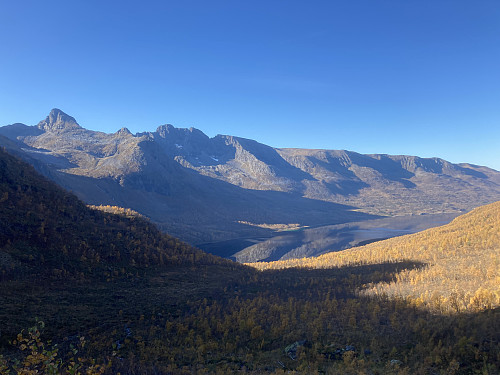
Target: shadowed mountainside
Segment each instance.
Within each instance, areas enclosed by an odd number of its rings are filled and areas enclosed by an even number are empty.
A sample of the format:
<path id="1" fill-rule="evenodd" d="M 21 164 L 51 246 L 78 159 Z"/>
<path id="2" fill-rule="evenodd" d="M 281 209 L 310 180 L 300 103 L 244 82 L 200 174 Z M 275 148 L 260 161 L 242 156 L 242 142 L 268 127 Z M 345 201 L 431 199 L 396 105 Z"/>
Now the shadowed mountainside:
<path id="1" fill-rule="evenodd" d="M 0 149 L 0 293 L 2 300 L 0 315 L 1 321 L 11 323 L 1 329 L 12 334 L 30 319 L 39 315 L 41 307 L 45 306 L 41 301 L 28 303 L 31 298 L 37 299 L 34 289 L 74 287 L 85 289 L 94 284 L 114 282 L 133 285 L 141 280 L 150 270 L 175 274 L 184 273 L 188 275 L 209 266 L 212 272 L 225 274 L 221 285 L 227 285 L 233 277 L 237 279 L 252 273 L 244 266 L 206 253 L 161 232 L 149 221 L 125 211 L 120 216 L 88 207 L 74 195 L 65 191 L 36 172 L 31 166 Z M 54 306 L 52 310 L 64 315 L 64 309 L 69 306 Z M 13 305 L 8 304 L 10 300 L 17 300 Z M 18 301 L 24 295 L 27 299 Z"/>
<path id="2" fill-rule="evenodd" d="M 205 253 L 161 232 L 149 221 L 123 209 L 122 215 L 115 215 L 88 207 L 74 195 L 65 191 L 36 172 L 31 166 L 0 149 L 0 280 L 20 279 L 36 276 L 42 284 L 44 278 L 56 280 L 71 279 L 78 280 L 110 278 L 127 273 L 135 274 L 138 269 L 153 266 L 192 264 L 195 259 L 197 264 L 222 264 L 230 268 L 239 267 L 235 263 Z"/>
<path id="3" fill-rule="evenodd" d="M 156 131 L 132 134 L 125 127 L 112 134 L 87 130 L 78 125 L 75 119 L 54 108 L 47 118 L 35 126 L 16 124 L 0 127 L 0 144 L 32 164 L 39 171 L 65 188 L 72 191 L 89 204 L 127 207 L 147 216 L 164 230 L 194 244 L 257 236 L 270 236 L 274 231 L 261 225 L 296 224 L 303 226 L 331 225 L 370 219 L 382 215 L 400 215 L 462 212 L 500 199 L 500 172 L 488 168 L 464 164 L 458 165 L 436 158 L 424 159 L 413 156 L 364 155 L 348 151 L 289 149 L 275 149 L 252 140 L 223 135 L 210 138 L 197 129 L 179 129 L 169 125 L 161 125 Z"/>

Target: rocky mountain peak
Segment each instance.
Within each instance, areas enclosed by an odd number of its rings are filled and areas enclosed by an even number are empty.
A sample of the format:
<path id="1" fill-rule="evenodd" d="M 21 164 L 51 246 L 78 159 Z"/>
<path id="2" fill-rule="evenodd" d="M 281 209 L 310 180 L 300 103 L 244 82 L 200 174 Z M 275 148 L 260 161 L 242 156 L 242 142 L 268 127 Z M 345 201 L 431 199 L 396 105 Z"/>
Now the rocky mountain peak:
<path id="1" fill-rule="evenodd" d="M 82 128 L 78 124 L 74 118 L 68 115 L 59 109 L 54 108 L 46 118 L 46 119 L 38 123 L 37 127 L 42 130 L 47 131 L 60 131 L 68 129 L 73 129 Z"/>
<path id="2" fill-rule="evenodd" d="M 157 128 L 156 131 L 160 137 L 165 138 L 167 135 L 168 134 L 178 129 L 173 126 L 174 125 L 168 124 L 164 124 L 166 125 L 162 125 Z"/>
<path id="3" fill-rule="evenodd" d="M 189 142 L 187 143 L 196 142 L 202 142 L 204 143 L 209 141 L 209 137 L 199 130 L 193 127 L 189 128 L 177 128 L 170 124 L 166 124 L 158 127 L 154 134 L 158 137 L 169 142 Z"/>
<path id="4" fill-rule="evenodd" d="M 123 127 L 117 131 L 116 134 L 119 135 L 130 135 L 132 134 L 128 128 L 127 127 Z"/>

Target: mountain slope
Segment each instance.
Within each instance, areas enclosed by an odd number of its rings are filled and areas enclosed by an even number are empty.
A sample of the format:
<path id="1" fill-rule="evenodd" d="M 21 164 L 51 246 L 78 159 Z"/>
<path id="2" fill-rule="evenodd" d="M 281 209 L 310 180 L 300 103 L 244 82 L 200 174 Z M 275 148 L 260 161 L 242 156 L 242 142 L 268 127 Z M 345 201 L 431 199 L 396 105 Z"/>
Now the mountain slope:
<path id="1" fill-rule="evenodd" d="M 75 196 L 65 191 L 36 173 L 29 165 L 0 150 L 0 248 L 2 277 L 7 279 L 22 277 L 24 273 L 58 279 L 95 277 L 108 278 L 119 270 L 122 275 L 124 270 L 160 264 L 179 264 L 183 262 L 191 263 L 193 258 L 209 264 L 218 263 L 229 263 L 194 249 L 174 238 L 160 233 L 152 224 L 141 218 L 107 214 L 88 208 Z"/>
<path id="2" fill-rule="evenodd" d="M 111 323 L 116 321 L 116 311 L 121 309 L 133 315 L 142 310 L 137 306 L 127 306 L 124 297 L 114 300 L 112 295 L 119 295 L 152 283 L 166 282 L 172 288 L 164 292 L 164 298 L 172 298 L 173 303 L 184 303 L 186 299 L 204 293 L 206 297 L 210 296 L 214 287 L 218 293 L 221 288 L 230 286 L 236 280 L 241 280 L 252 274 L 251 270 L 236 263 L 205 253 L 161 232 L 151 222 L 136 216 L 115 215 L 89 208 L 74 195 L 65 191 L 37 173 L 31 166 L 0 149 L 0 295 L 2 299 L 0 310 L 0 321 L 10 322 L 2 327 L 2 335 L 13 335 L 28 324 L 29 319 L 39 316 L 57 325 L 65 333 L 75 329 L 75 316 L 80 318 L 80 330 L 99 325 L 96 321 L 106 318 Z M 153 298 L 145 289 L 144 298 Z M 82 308 L 87 302 L 90 309 Z M 68 324 L 65 329 L 58 325 Z M 137 302 L 143 298 L 136 295 Z M 76 312 L 70 305 L 75 304 Z"/>
<path id="3" fill-rule="evenodd" d="M 500 199 L 500 172 L 484 167 L 452 164 L 440 159 L 424 159 L 413 156 L 363 155 L 348 151 L 277 149 L 247 139 L 222 135 L 210 138 L 197 129 L 178 129 L 170 125 L 162 125 L 154 132 L 132 134 L 125 128 L 111 134 L 86 130 L 78 125 L 75 119 L 54 108 L 45 120 L 34 126 L 16 124 L 0 128 L 0 143 L 35 166 L 41 172 L 90 204 L 127 207 L 144 214 L 166 231 L 194 244 L 247 237 L 270 236 L 273 231 L 263 226 L 277 224 L 306 226 L 331 225 L 370 219 L 380 215 L 402 215 L 467 211 L 477 206 Z"/>
<path id="4" fill-rule="evenodd" d="M 476 209 L 455 219 L 449 224 L 417 233 L 387 240 L 339 252 L 325 254 L 315 258 L 306 258 L 264 263 L 252 263 L 258 269 L 277 269 L 293 267 L 303 267 L 309 269 L 339 267 L 347 265 L 408 261 L 425 263 L 426 267 L 420 269 L 406 270 L 397 275 L 393 281 L 369 286 L 368 292 L 380 295 L 384 294 L 409 298 L 420 305 L 425 304 L 444 311 L 454 309 L 458 311 L 488 308 L 500 306 L 500 268 L 498 263 L 500 259 L 500 201 Z"/>

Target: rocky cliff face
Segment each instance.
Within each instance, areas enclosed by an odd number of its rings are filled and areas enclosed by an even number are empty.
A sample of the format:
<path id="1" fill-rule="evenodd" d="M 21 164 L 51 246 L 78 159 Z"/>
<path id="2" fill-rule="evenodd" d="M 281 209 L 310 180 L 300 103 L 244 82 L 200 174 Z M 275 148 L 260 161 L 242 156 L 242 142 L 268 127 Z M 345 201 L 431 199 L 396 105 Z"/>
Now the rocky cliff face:
<path id="1" fill-rule="evenodd" d="M 53 109 L 46 118 L 46 119 L 38 123 L 37 128 L 43 131 L 48 132 L 60 132 L 73 129 L 81 129 L 74 118 L 66 114 L 58 109 Z"/>
<path id="2" fill-rule="evenodd" d="M 382 215 L 400 215 L 464 211 L 500 199 L 500 172 L 485 167 L 453 164 L 439 158 L 425 159 L 414 156 L 366 155 L 340 150 L 275 149 L 252 140 L 223 135 L 210 138 L 198 129 L 178 129 L 171 125 L 161 125 L 156 131 L 132 134 L 125 127 L 113 134 L 85 130 L 75 119 L 54 108 L 47 118 L 35 126 L 17 124 L 0 127 L 1 144 L 32 163 L 43 173 L 90 203 L 118 205 L 139 211 L 173 234 L 193 243 L 267 234 L 271 230 L 241 223 L 266 224 L 296 224 L 305 225 L 335 224 Z"/>

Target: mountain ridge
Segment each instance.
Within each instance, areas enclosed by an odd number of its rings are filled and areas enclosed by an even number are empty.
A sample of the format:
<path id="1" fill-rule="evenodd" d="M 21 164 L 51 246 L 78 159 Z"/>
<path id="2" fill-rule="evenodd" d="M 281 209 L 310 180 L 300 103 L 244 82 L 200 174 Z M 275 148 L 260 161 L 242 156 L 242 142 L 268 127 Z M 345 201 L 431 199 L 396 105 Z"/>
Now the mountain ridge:
<path id="1" fill-rule="evenodd" d="M 270 236 L 274 231 L 241 223 L 268 224 L 298 224 L 302 226 L 343 223 L 385 216 L 461 212 L 500 199 L 500 173 L 490 168 L 468 164 L 454 164 L 439 158 L 420 158 L 416 156 L 378 154 L 366 155 L 344 150 L 317 150 L 270 147 L 253 140 L 229 135 L 218 135 L 211 138 L 196 128 L 182 129 L 169 124 L 161 125 L 153 132 L 132 133 L 125 127 L 111 134 L 88 130 L 80 126 L 72 116 L 54 108 L 45 120 L 34 126 L 18 124 L 0 127 L 0 134 L 9 139 L 0 138 L 0 144 L 33 164 L 38 170 L 90 204 L 128 207 L 149 217 L 164 230 L 193 244 L 252 236 Z"/>

